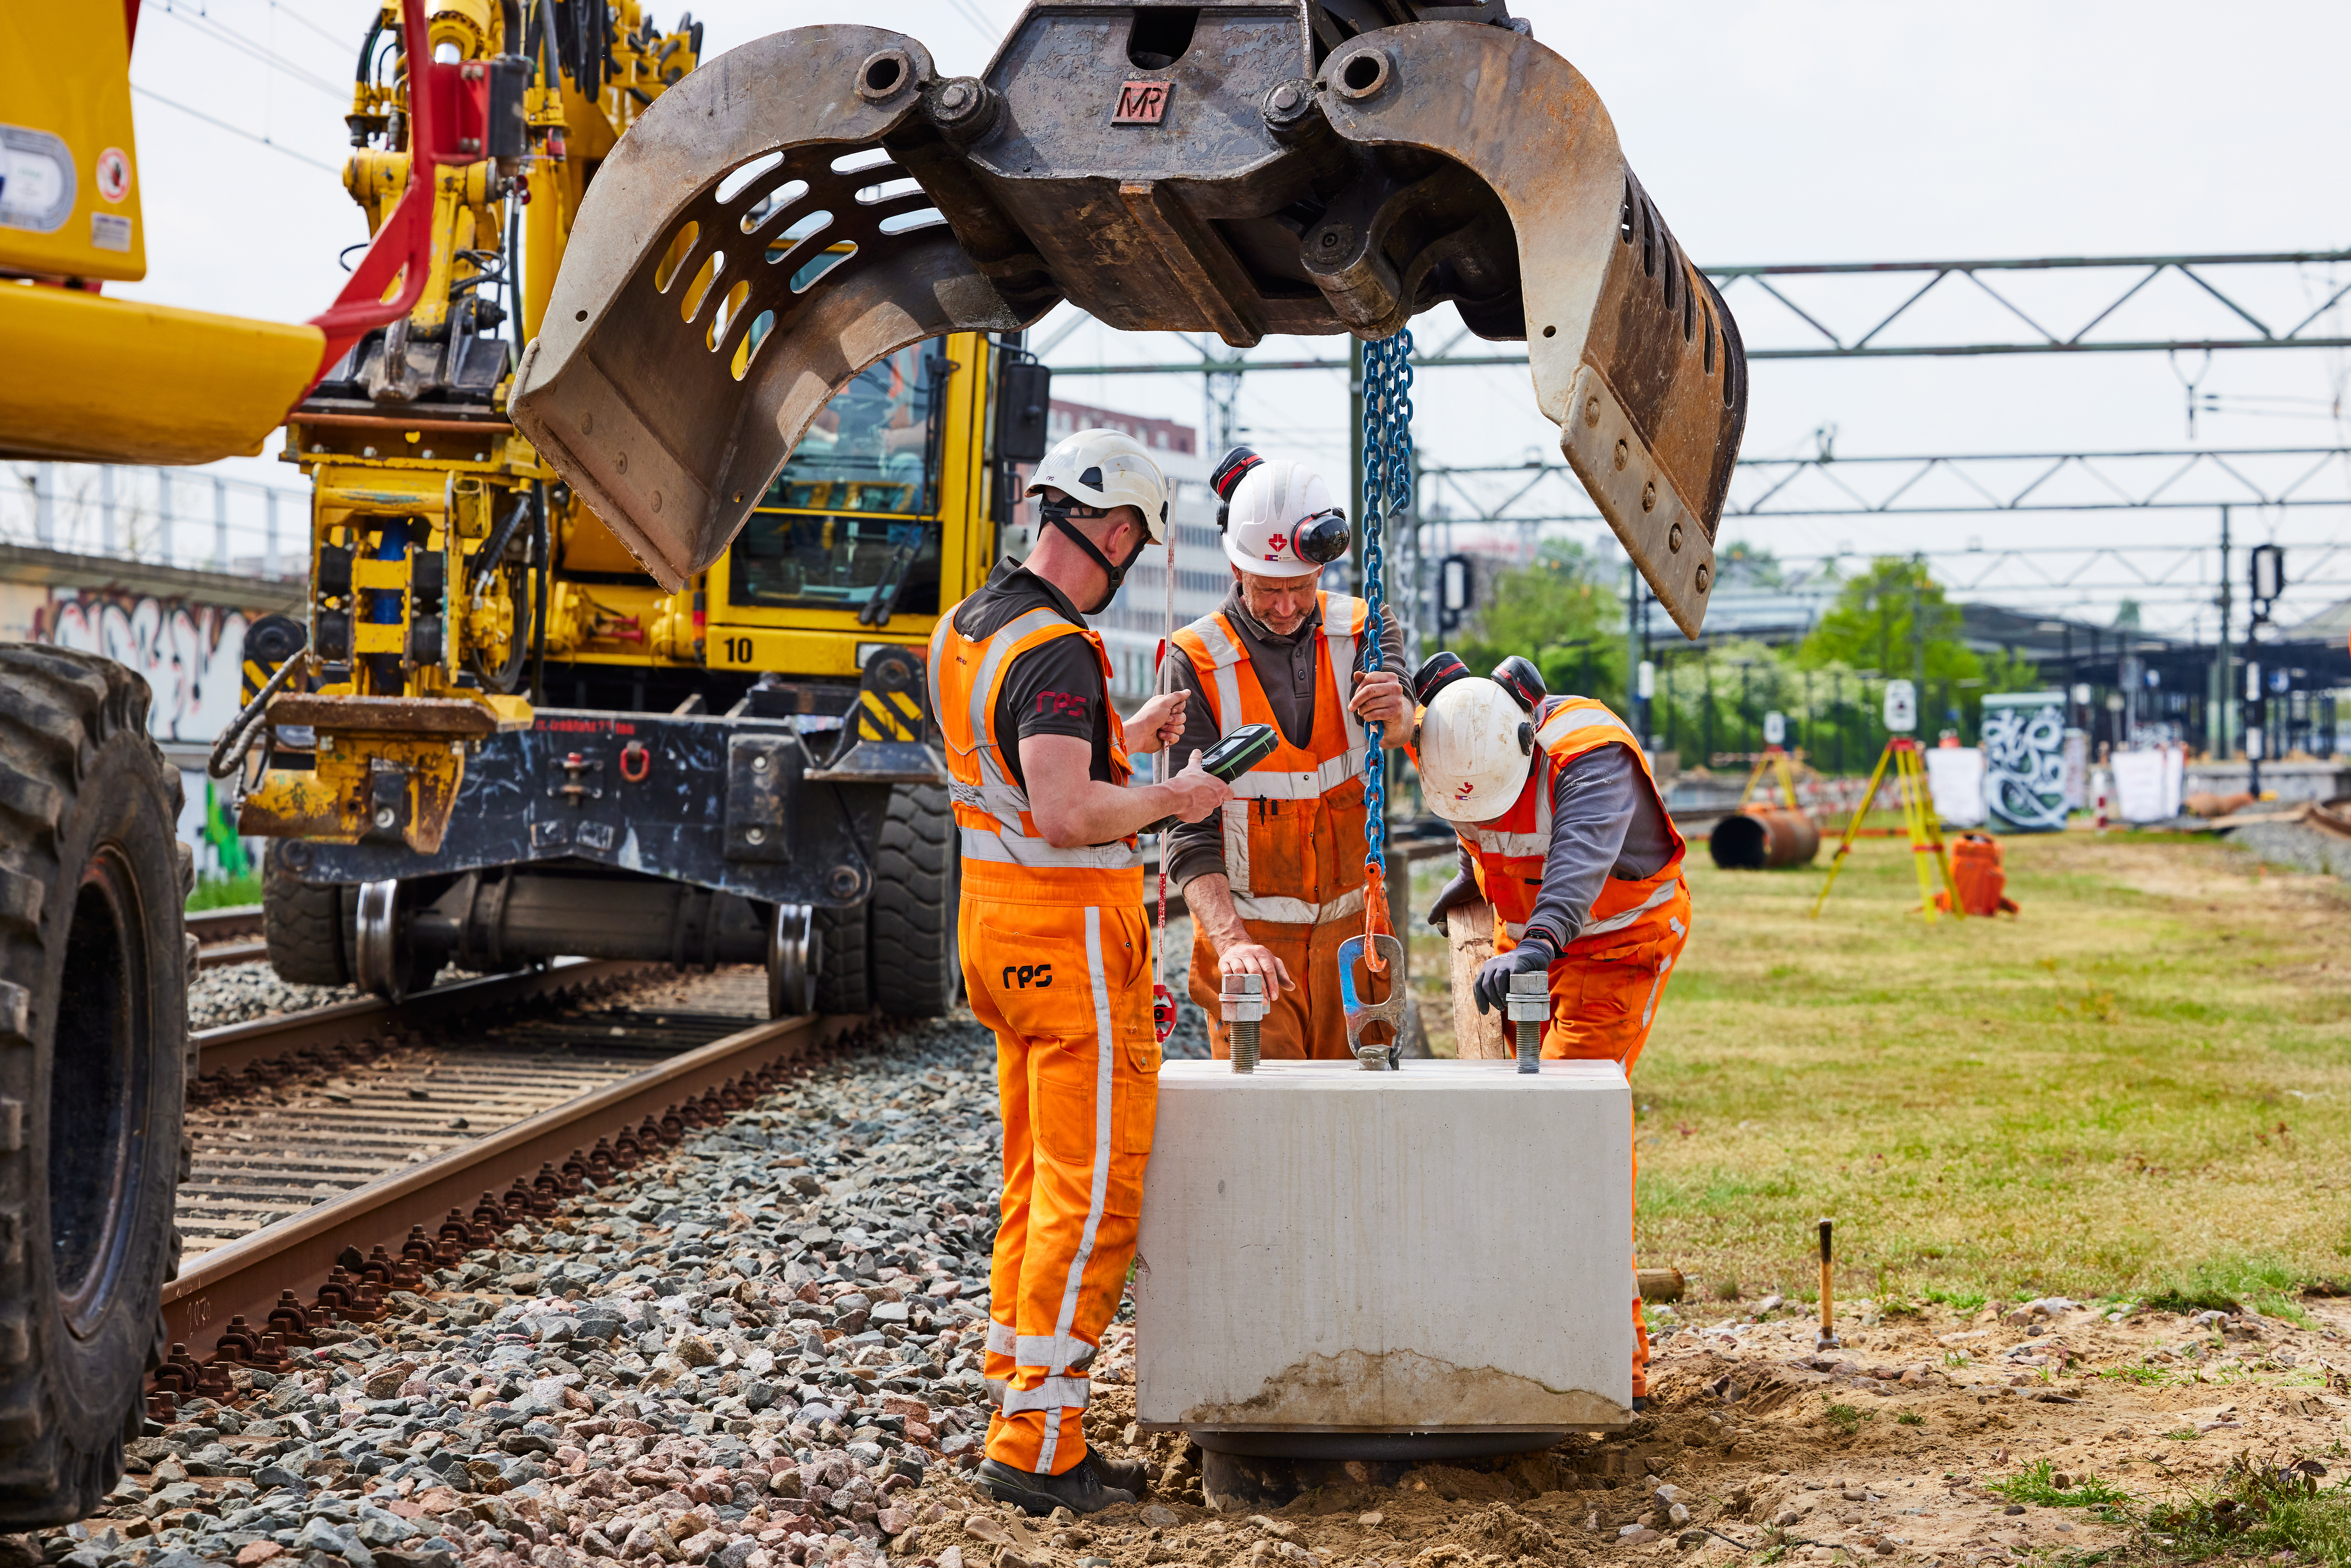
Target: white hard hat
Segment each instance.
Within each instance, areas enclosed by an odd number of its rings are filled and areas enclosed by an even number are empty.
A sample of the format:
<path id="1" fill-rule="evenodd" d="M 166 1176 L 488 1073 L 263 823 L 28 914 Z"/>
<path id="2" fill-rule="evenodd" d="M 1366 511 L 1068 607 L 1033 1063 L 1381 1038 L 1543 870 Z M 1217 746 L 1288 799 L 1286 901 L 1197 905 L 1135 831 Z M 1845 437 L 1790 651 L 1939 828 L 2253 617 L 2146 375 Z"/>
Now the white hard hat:
<path id="1" fill-rule="evenodd" d="M 1049 486 L 1061 490 L 1081 504 L 1107 510 L 1120 506 L 1134 506 L 1143 516 L 1152 541 L 1164 541 L 1167 533 L 1168 497 L 1165 475 L 1142 444 L 1125 433 L 1106 427 L 1078 430 L 1056 444 L 1037 466 L 1023 494 L 1034 496 Z"/>
<path id="2" fill-rule="evenodd" d="M 1254 575 L 1280 579 L 1314 575 L 1346 549 L 1345 520 L 1326 484 L 1317 474 L 1292 461 L 1277 459 L 1254 463 L 1241 473 L 1228 497 L 1223 548 L 1233 566 Z M 1309 538 L 1305 553 L 1300 551 L 1301 534 Z"/>
<path id="3" fill-rule="evenodd" d="M 1428 699 L 1418 726 L 1417 758 L 1424 799 L 1431 810 L 1451 822 L 1476 823 L 1499 816 L 1514 803 L 1529 775 L 1534 732 L 1525 708 L 1495 680 L 1469 675 L 1446 684 Z"/>

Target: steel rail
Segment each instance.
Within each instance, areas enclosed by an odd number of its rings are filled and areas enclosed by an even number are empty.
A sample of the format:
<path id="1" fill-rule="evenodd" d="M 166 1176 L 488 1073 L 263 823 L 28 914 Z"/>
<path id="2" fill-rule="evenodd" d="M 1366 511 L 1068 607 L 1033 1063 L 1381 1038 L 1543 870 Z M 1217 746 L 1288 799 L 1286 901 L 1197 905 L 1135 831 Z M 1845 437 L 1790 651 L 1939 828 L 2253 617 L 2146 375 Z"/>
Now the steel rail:
<path id="1" fill-rule="evenodd" d="M 574 1148 L 773 1062 L 804 1056 L 865 1019 L 810 1015 L 758 1024 L 348 1192 L 206 1253 L 163 1289 L 162 1304 L 168 1340 L 194 1347 L 200 1335 L 225 1326 L 238 1314 L 258 1327 L 286 1290 L 307 1301 L 349 1247 L 366 1253 L 379 1244 L 396 1256 L 413 1225 L 433 1230 L 452 1207 L 469 1210 L 481 1193 L 564 1160 Z"/>
<path id="2" fill-rule="evenodd" d="M 522 1001 L 580 994 L 668 966 L 636 960 L 560 960 L 545 969 L 485 977 L 433 988 L 398 1003 L 369 998 L 197 1031 L 193 1036 L 204 1072 L 229 1071 L 308 1048 L 335 1046 L 399 1029 L 442 1023 L 462 1014 L 493 1010 Z"/>
<path id="3" fill-rule="evenodd" d="M 231 906 L 189 912 L 185 916 L 186 930 L 202 943 L 212 944 L 260 936 L 265 929 L 262 905 Z"/>

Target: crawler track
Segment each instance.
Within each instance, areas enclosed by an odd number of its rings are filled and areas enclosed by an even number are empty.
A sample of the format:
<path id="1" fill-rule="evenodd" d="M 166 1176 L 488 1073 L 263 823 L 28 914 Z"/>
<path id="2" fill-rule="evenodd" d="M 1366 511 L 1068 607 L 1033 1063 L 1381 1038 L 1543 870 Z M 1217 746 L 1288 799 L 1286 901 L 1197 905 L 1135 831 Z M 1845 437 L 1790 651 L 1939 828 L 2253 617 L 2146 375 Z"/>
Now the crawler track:
<path id="1" fill-rule="evenodd" d="M 423 1272 L 484 1257 L 510 1226 L 552 1211 L 559 1197 L 748 1103 L 790 1065 L 853 1029 L 860 1020 L 810 1017 L 768 1022 L 658 998 L 630 998 L 553 1016 L 512 1017 L 519 1005 L 577 1002 L 652 966 L 574 964 L 535 977 L 507 977 L 439 988 L 400 1008 L 362 1002 L 212 1031 L 199 1038 L 204 1072 L 186 1119 L 193 1156 L 178 1214 L 186 1247 L 179 1277 L 164 1289 L 164 1314 L 176 1355 L 157 1384 L 174 1394 L 225 1382 L 198 1359 L 198 1345 L 224 1361 L 269 1361 L 272 1312 L 288 1340 L 336 1318 L 371 1321 L 387 1291 L 418 1287 Z"/>

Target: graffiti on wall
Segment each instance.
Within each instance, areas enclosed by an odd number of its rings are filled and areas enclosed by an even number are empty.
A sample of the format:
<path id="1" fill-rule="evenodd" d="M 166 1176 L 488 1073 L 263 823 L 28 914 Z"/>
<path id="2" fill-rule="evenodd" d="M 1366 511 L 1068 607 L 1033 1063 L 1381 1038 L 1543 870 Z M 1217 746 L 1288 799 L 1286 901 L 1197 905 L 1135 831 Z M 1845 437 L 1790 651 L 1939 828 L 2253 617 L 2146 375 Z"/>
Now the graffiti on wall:
<path id="1" fill-rule="evenodd" d="M 141 674 L 152 688 L 150 729 L 158 740 L 212 742 L 233 720 L 239 707 L 241 656 L 248 617 L 239 610 L 126 594 L 85 594 L 74 597 L 56 596 L 36 620 L 36 639 L 110 658 Z"/>
<path id="2" fill-rule="evenodd" d="M 1981 747 L 1985 760 L 1985 799 L 1994 829 L 2007 831 L 2051 831 L 2064 829 L 2066 814 L 2064 697 L 2060 692 L 1986 695 L 1982 706 Z"/>

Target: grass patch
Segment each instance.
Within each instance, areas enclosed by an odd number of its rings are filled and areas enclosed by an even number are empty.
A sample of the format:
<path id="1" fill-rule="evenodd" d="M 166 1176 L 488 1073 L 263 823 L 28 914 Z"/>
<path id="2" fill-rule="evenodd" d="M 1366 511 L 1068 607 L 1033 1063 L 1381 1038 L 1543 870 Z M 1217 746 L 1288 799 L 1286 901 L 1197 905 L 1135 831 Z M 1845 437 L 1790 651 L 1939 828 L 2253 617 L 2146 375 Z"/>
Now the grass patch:
<path id="1" fill-rule="evenodd" d="M 2098 1478 L 2087 1476 L 2066 1476 L 2068 1486 L 2057 1486 L 2057 1473 L 2050 1461 L 2040 1459 L 2014 1476 L 1987 1483 L 1987 1489 L 2014 1502 L 2049 1507 L 2091 1507 L 2127 1502 L 2128 1495 Z"/>
<path id="2" fill-rule="evenodd" d="M 1823 1412 L 1823 1417 L 1846 1436 L 1855 1434 L 1864 1421 L 1876 1419 L 1876 1412 L 1864 1410 L 1854 1406 L 1841 1403 L 1829 1403 Z"/>
<path id="3" fill-rule="evenodd" d="M 1925 1420 L 1920 1414 L 1912 1410 L 1905 1410 L 1896 1415 L 1896 1424 L 1906 1426 L 1922 1426 Z"/>
<path id="4" fill-rule="evenodd" d="M 260 875 L 256 873 L 233 877 L 209 877 L 200 880 L 187 899 L 185 907 L 191 911 L 255 904 L 262 903 L 262 887 Z"/>
<path id="5" fill-rule="evenodd" d="M 2162 1368 L 2143 1365 L 2105 1368 L 2098 1370 L 2095 1375 L 2143 1386 L 2163 1386 L 2175 1381 L 2174 1375 Z"/>
<path id="6" fill-rule="evenodd" d="M 2321 1484 L 2327 1468 L 2314 1458 L 2276 1464 L 2239 1459 L 2213 1490 L 2183 1503 L 2160 1506 L 2147 1513 L 2138 1543 L 2151 1555 L 2173 1562 L 2262 1559 L 2281 1552 L 2293 1552 L 2298 1560 L 2339 1568 L 2351 1568 L 2351 1487 L 2339 1479 L 2332 1485 Z"/>
<path id="7" fill-rule="evenodd" d="M 1810 911 L 1824 866 L 1782 877 L 1727 873 L 1692 857 L 1693 935 L 1662 997 L 1656 1030 L 1635 1070 L 1639 1252 L 1710 1280 L 1804 1280 L 1817 1265 L 1815 1221 L 1836 1218 L 1840 1297 L 1853 1302 L 1897 1293 L 1961 1313 L 2050 1294 L 2161 1306 L 2233 1303 L 2287 1317 L 2298 1285 L 2351 1273 L 2351 1239 L 2337 1203 L 2308 1200 L 2351 1165 L 2351 973 L 2338 952 L 2351 892 L 2333 878 L 2246 874 L 2241 857 L 2218 844 L 2064 832 L 2002 841 L 2019 919 L 1920 922 L 1909 850 L 1897 840 L 1858 842 L 1818 921 Z M 1415 944 L 1416 985 L 1442 986 L 1442 941 Z"/>
<path id="8" fill-rule="evenodd" d="M 2304 1283 L 2304 1277 L 2285 1260 L 2273 1258 L 2255 1259 L 2234 1255 L 2200 1260 L 2186 1271 L 2169 1277 L 2163 1285 L 2147 1296 L 2146 1305 L 2179 1313 L 2210 1311 L 2236 1312 L 2247 1306 L 2265 1316 L 2284 1317 L 2306 1325 L 2309 1318 L 2292 1296 Z"/>

